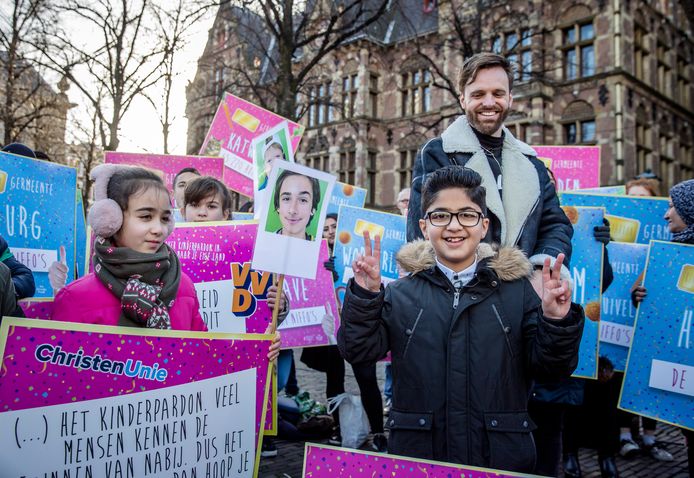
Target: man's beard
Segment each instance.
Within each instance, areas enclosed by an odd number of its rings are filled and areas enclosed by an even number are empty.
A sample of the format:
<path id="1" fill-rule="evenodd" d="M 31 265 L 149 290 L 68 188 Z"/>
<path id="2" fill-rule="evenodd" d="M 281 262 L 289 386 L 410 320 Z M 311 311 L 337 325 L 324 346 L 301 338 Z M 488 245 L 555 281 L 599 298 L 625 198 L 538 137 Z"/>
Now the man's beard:
<path id="1" fill-rule="evenodd" d="M 478 119 L 478 113 L 484 111 L 499 111 L 499 107 L 494 109 L 481 109 L 473 111 L 466 110 L 465 113 L 469 123 L 474 128 L 480 133 L 488 135 L 492 135 L 500 129 L 509 114 L 509 109 L 502 110 L 496 121 L 492 123 L 487 121 L 483 122 Z"/>

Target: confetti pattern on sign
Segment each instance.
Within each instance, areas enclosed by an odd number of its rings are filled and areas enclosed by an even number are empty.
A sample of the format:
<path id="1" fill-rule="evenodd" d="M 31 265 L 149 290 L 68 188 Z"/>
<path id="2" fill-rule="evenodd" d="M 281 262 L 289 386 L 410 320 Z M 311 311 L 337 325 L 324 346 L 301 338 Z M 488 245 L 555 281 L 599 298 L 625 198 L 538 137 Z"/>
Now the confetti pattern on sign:
<path id="1" fill-rule="evenodd" d="M 59 260 L 59 251 L 61 246 L 65 248 L 67 265 L 75 264 L 75 225 L 76 169 L 62 165 L 28 158 L 7 153 L 0 152 L 0 231 L 18 261 L 26 265 L 33 272 L 36 288 L 34 299 L 53 298 L 53 291 L 48 279 L 48 268 L 53 261 Z M 66 282 L 72 282 L 69 274 Z"/>
<path id="2" fill-rule="evenodd" d="M 616 371 L 624 371 L 629 350 L 633 336 L 633 326 L 636 315 L 636 311 L 631 302 L 631 289 L 644 269 L 648 249 L 647 245 L 610 242 L 607 248 L 614 279 L 602 296 L 602 303 L 600 333 L 600 355 L 605 356 L 613 362 Z"/>
<path id="3" fill-rule="evenodd" d="M 225 157 L 224 178 L 224 183 L 231 189 L 248 197 L 253 197 L 253 174 L 243 174 L 236 170 L 231 168 L 234 159 L 248 163 L 245 169 L 252 171 L 252 157 L 251 146 L 254 139 L 283 122 L 287 121 L 291 140 L 292 150 L 296 152 L 305 128 L 299 124 L 288 120 L 276 114 L 236 96 L 226 93 L 215 114 L 208 132 L 200 150 L 200 154 Z"/>
<path id="4" fill-rule="evenodd" d="M 307 444 L 305 450 L 304 468 L 302 476 L 306 478 L 354 478 L 358 477 L 381 478 L 497 478 L 523 477 L 530 478 L 537 475 L 523 474 L 423 460 L 354 450 L 314 444 Z"/>
<path id="5" fill-rule="evenodd" d="M 182 155 L 161 155 L 155 154 L 108 152 L 105 153 L 105 162 L 108 163 L 140 166 L 163 172 L 166 185 L 170 192 L 173 192 L 174 187 L 173 182 L 175 177 L 181 169 L 192 167 L 196 169 L 204 176 L 211 176 L 222 181 L 224 164 L 222 158 L 206 156 Z"/>
<path id="6" fill-rule="evenodd" d="M 694 430 L 694 391 L 689 374 L 682 371 L 694 369 L 694 296 L 693 277 L 687 277 L 687 266 L 694 267 L 694 246 L 653 240 L 649 248 L 644 284 L 648 293 L 639 307 L 634 328 L 634 337 L 628 359 L 619 407 L 637 414 Z M 652 380 L 657 379 L 657 373 L 661 375 L 667 390 L 653 386 Z M 666 369 L 656 367 L 656 361 L 672 365 Z"/>
<path id="7" fill-rule="evenodd" d="M 270 339 L 246 339 L 214 337 L 204 338 L 184 338 L 165 332 L 146 331 L 149 335 L 131 335 L 122 332 L 127 329 L 104 326 L 91 326 L 104 332 L 77 330 L 78 326 L 53 322 L 50 328 L 31 327 L 34 321 L 27 321 L 26 325 L 16 322 L 8 327 L 7 337 L 0 337 L 0 344 L 5 344 L 0 371 L 0 412 L 35 408 L 141 392 L 169 387 L 226 375 L 234 372 L 256 368 L 258 372 L 257 397 L 264 397 L 268 364 L 267 355 Z M 166 369 L 167 375 L 163 382 L 67 366 L 36 360 L 37 349 L 44 343 L 72 354 L 81 351 L 84 356 L 99 356 L 104 360 L 127 362 L 130 358 L 147 366 L 158 364 L 159 369 Z M 264 403 L 259 399 L 255 409 L 259 427 Z"/>
<path id="8" fill-rule="evenodd" d="M 532 146 L 538 156 L 553 173 L 557 181 L 557 190 L 562 191 L 598 187 L 600 179 L 600 146 Z"/>
<path id="9" fill-rule="evenodd" d="M 583 306 L 586 314 L 583 332 L 579 349 L 579 358 L 577 367 L 573 374 L 574 377 L 597 378 L 597 366 L 599 339 L 600 301 L 601 291 L 603 244 L 595 240 L 593 233 L 594 227 L 603 225 L 603 210 L 599 208 L 565 207 L 565 211 L 572 220 L 574 231 L 572 239 L 572 255 L 570 263 L 570 270 L 573 281 L 573 294 L 572 301 Z"/>

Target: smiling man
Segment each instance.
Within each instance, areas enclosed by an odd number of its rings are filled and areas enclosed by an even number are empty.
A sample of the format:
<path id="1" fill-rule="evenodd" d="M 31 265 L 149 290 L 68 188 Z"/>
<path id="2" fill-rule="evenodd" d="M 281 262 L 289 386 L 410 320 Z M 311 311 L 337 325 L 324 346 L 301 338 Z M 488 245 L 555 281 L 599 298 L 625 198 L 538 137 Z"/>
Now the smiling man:
<path id="1" fill-rule="evenodd" d="M 465 113 L 450 125 L 441 136 L 430 140 L 422 147 L 414 165 L 412 188 L 408 213 L 407 235 L 409 241 L 422 237 L 419 225 L 423 212 L 421 208 L 421 189 L 429 174 L 442 167 L 452 164 L 458 164 L 474 170 L 482 176 L 482 184 L 486 190 L 486 200 L 488 208 L 489 229 L 483 241 L 507 246 L 515 245 L 524 251 L 534 265 L 541 266 L 545 257 L 555 258 L 561 253 L 565 254 L 562 276 L 567 277 L 571 248 L 572 226 L 560 207 L 556 193 L 543 163 L 537 159 L 535 151 L 531 147 L 515 138 L 503 125 L 512 105 L 513 68 L 505 57 L 490 53 L 479 53 L 466 60 L 459 75 L 460 103 Z"/>

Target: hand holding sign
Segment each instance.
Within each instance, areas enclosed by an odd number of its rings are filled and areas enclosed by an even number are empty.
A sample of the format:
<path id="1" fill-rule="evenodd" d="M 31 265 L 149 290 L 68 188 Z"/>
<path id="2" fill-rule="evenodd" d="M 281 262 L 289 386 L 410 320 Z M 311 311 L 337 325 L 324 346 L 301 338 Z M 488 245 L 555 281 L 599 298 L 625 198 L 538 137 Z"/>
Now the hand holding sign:
<path id="1" fill-rule="evenodd" d="M 335 330 L 335 319 L 332 313 L 332 309 L 329 303 L 324 303 L 325 313 L 322 319 L 321 324 L 323 331 L 327 337 L 330 345 L 336 345 Z"/>
<path id="2" fill-rule="evenodd" d="M 380 236 L 375 236 L 374 247 L 372 252 L 370 237 L 368 230 L 364 230 L 363 234 L 365 247 L 365 254 L 358 256 L 352 265 L 354 273 L 354 279 L 359 286 L 373 292 L 379 292 L 381 284 L 380 257 L 381 251 L 380 240 Z"/>
<path id="3" fill-rule="evenodd" d="M 546 258 L 543 265 L 542 274 L 542 303 L 543 315 L 550 319 L 559 320 L 565 317 L 569 311 L 571 302 L 571 292 L 568 281 L 560 279 L 560 272 L 565 255 L 560 253 L 555 262 L 554 266 L 550 268 L 551 258 Z"/>
<path id="4" fill-rule="evenodd" d="M 48 276 L 50 284 L 55 294 L 66 285 L 68 269 L 66 261 L 66 250 L 64 246 L 60 246 L 59 251 L 59 262 L 53 262 L 48 269 Z"/>

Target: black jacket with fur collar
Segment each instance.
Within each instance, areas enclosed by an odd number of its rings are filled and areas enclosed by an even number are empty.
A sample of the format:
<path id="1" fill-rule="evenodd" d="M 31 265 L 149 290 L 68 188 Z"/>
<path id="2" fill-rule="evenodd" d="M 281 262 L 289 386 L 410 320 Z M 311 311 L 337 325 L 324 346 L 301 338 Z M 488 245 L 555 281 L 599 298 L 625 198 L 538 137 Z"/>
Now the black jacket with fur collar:
<path id="1" fill-rule="evenodd" d="M 533 268 L 523 253 L 514 247 L 496 251 L 483 242 L 478 249 L 478 265 L 474 278 L 457 295 L 450 281 L 435 264 L 433 248 L 428 242 L 416 241 L 405 246 L 398 255 L 398 262 L 411 274 L 392 283 L 376 294 L 361 288 L 352 280 L 348 285 L 342 311 L 342 323 L 338 335 L 338 346 L 349 363 L 375 362 L 392 352 L 393 404 L 387 424 L 390 429 L 389 449 L 390 453 L 470 465 L 532 473 L 535 459 L 535 450 L 531 432 L 534 426 L 526 410 L 532 379 L 550 380 L 569 376 L 575 368 L 583 323 L 583 310 L 573 304 L 570 314 L 560 321 L 543 318 L 540 300 L 527 279 Z"/>
<path id="2" fill-rule="evenodd" d="M 541 265 L 546 257 L 556 258 L 560 252 L 566 255 L 561 275 L 568 279 L 573 229 L 569 220 L 560 208 L 556 192 L 550 181 L 544 164 L 536 158 L 536 153 L 530 146 L 518 140 L 505 128 L 501 162 L 503 197 L 499 195 L 494 176 L 484 152 L 466 117 L 462 115 L 446 129 L 442 135 L 427 142 L 418 154 L 414 165 L 407 224 L 407 240 L 411 241 L 422 237 L 418 222 L 422 218 L 421 203 L 421 192 L 428 175 L 441 167 L 457 164 L 474 170 L 480 174 L 486 191 L 486 200 L 490 218 L 490 225 L 485 242 L 518 247 L 528 256 L 533 265 Z"/>

